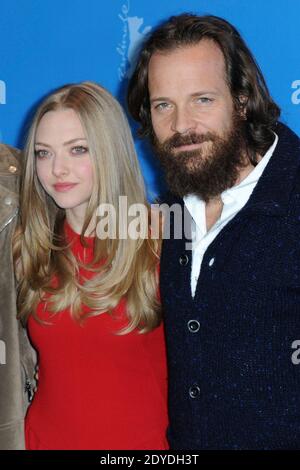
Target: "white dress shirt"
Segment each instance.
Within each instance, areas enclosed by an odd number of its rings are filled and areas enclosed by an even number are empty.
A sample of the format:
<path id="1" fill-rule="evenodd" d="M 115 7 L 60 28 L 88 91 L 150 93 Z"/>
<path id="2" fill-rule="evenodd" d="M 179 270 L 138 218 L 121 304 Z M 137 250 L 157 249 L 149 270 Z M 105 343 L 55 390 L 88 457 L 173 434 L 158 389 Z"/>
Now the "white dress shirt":
<path id="1" fill-rule="evenodd" d="M 223 206 L 222 212 L 219 218 L 213 226 L 207 232 L 206 220 L 205 202 L 198 196 L 194 194 L 190 194 L 184 197 L 184 202 L 195 223 L 195 230 L 192 247 L 191 293 L 194 298 L 197 283 L 200 272 L 202 262 L 205 251 L 219 233 L 234 216 L 244 207 L 251 195 L 257 183 L 268 163 L 273 153 L 278 141 L 278 137 L 275 133 L 275 140 L 264 156 L 250 174 L 237 185 L 224 191 L 221 195 Z"/>

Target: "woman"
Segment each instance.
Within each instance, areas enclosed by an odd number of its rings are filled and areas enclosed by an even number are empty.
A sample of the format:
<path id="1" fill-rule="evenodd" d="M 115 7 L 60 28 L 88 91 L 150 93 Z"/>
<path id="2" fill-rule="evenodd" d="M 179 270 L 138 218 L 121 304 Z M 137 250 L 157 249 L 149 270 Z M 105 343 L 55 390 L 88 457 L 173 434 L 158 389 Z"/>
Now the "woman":
<path id="1" fill-rule="evenodd" d="M 19 317 L 27 322 L 30 337 L 39 355 L 39 386 L 26 417 L 26 449 L 167 449 L 165 434 L 167 423 L 166 396 L 166 371 L 164 341 L 158 301 L 157 273 L 158 269 L 158 242 L 142 230 L 144 236 L 119 236 L 119 229 L 124 235 L 124 219 L 128 229 L 133 218 L 127 219 L 119 208 L 119 196 L 127 196 L 128 209 L 134 204 L 140 204 L 148 210 L 143 183 L 128 124 L 120 106 L 106 90 L 94 83 L 84 83 L 62 87 L 46 98 L 39 107 L 32 122 L 25 150 L 25 165 L 21 193 L 20 226 L 15 238 L 14 252 L 19 285 Z M 116 217 L 110 219 L 111 225 L 106 233 L 118 235 L 108 237 L 99 227 L 103 204 L 114 209 Z"/>

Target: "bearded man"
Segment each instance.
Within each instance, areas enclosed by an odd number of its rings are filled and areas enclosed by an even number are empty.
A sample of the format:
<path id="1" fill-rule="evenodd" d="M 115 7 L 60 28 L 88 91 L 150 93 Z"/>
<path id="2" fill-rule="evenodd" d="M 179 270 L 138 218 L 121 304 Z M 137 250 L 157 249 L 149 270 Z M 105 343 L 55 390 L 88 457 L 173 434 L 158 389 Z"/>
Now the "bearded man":
<path id="1" fill-rule="evenodd" d="M 196 229 L 191 251 L 185 235 L 163 240 L 160 288 L 165 322 L 169 371 L 169 439 L 171 449 L 300 449 L 300 370 L 293 360 L 293 348 L 300 336 L 300 140 L 292 131 L 278 121 L 280 110 L 271 98 L 262 74 L 244 40 L 233 25 L 218 17 L 184 14 L 171 18 L 154 30 L 143 47 L 129 85 L 128 96 L 129 112 L 141 124 L 140 135 L 149 137 L 165 172 L 170 191 L 169 204 L 179 203 L 188 213 Z"/>

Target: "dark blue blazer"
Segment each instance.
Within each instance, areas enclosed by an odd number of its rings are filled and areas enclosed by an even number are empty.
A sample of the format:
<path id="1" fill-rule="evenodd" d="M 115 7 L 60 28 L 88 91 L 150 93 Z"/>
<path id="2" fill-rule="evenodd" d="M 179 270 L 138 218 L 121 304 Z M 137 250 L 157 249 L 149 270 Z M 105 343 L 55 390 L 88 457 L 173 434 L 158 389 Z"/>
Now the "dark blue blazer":
<path id="1" fill-rule="evenodd" d="M 194 300 L 191 295 L 190 279 L 191 273 L 191 251 L 186 249 L 186 238 L 163 240 L 160 287 L 165 322 L 169 371 L 169 401 L 170 423 L 168 432 L 171 448 L 176 449 L 300 449 L 300 367 L 295 360 L 295 341 L 300 339 L 300 139 L 283 124 L 278 124 L 276 131 L 279 141 L 272 157 L 246 205 L 224 228 L 205 251 Z M 183 205 L 183 201 L 172 198 L 169 202 Z"/>

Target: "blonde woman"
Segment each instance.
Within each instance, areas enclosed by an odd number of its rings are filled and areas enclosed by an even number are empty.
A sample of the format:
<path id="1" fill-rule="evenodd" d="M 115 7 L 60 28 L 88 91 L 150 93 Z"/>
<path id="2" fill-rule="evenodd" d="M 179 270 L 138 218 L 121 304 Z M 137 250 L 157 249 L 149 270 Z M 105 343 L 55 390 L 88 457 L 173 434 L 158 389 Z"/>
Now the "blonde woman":
<path id="1" fill-rule="evenodd" d="M 46 98 L 39 107 L 32 122 L 25 150 L 25 165 L 21 193 L 20 227 L 15 236 L 14 253 L 19 286 L 19 316 L 27 325 L 31 340 L 39 355 L 39 386 L 26 417 L 26 449 L 167 449 L 165 433 L 167 424 L 165 347 L 158 300 L 157 270 L 158 266 L 158 242 L 147 235 L 119 237 L 120 220 L 125 220 L 119 209 L 120 196 L 126 197 L 128 208 L 137 203 L 148 209 L 143 182 L 126 117 L 117 101 L 105 90 L 95 83 L 85 82 L 60 88 Z M 117 233 L 116 237 L 99 236 L 97 228 L 101 204 L 115 209 L 115 217 L 111 223 L 117 224 L 110 233 Z"/>

